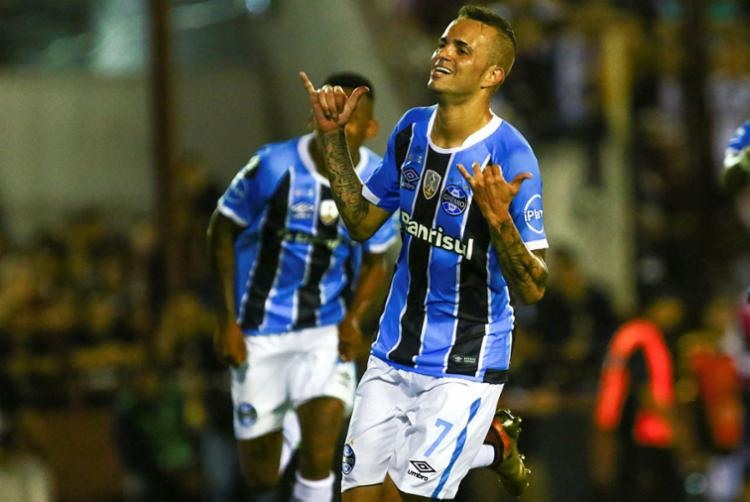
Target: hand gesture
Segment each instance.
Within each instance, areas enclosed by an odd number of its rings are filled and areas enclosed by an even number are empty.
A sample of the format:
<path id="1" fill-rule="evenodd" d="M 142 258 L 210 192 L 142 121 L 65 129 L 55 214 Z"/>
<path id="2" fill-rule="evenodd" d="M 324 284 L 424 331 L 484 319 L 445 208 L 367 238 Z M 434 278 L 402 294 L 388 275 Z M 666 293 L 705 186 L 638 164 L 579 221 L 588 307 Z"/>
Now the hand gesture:
<path id="1" fill-rule="evenodd" d="M 473 175 L 468 172 L 463 165 L 457 164 L 458 169 L 473 191 L 473 200 L 477 202 L 481 211 L 491 228 L 496 229 L 502 221 L 506 221 L 510 218 L 509 209 L 510 204 L 519 191 L 524 180 L 533 178 L 530 172 L 523 172 L 517 175 L 510 183 L 505 180 L 499 165 L 489 163 L 483 171 L 478 162 L 472 164 Z"/>
<path id="2" fill-rule="evenodd" d="M 219 323 L 213 337 L 215 351 L 221 361 L 235 367 L 239 366 L 245 362 L 247 358 L 247 350 L 244 335 L 235 321 L 229 321 L 225 323 Z"/>
<path id="3" fill-rule="evenodd" d="M 338 348 L 341 359 L 345 361 L 355 360 L 360 354 L 363 348 L 363 335 L 358 321 L 355 317 L 346 316 L 338 326 L 339 338 L 339 344 Z"/>
<path id="4" fill-rule="evenodd" d="M 320 132 L 325 133 L 344 127 L 348 121 L 360 98 L 370 90 L 366 86 L 356 87 L 348 97 L 341 86 L 335 86 L 325 85 L 317 91 L 305 72 L 300 72 L 299 76 L 308 93 L 315 121 Z"/>

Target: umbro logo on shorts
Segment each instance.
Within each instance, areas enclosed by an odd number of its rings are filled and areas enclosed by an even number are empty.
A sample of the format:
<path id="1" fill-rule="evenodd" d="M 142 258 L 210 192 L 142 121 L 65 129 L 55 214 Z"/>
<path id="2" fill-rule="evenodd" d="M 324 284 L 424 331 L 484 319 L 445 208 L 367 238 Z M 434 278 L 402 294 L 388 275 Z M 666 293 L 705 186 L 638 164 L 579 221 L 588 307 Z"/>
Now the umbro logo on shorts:
<path id="1" fill-rule="evenodd" d="M 428 481 L 430 479 L 425 474 L 435 473 L 436 471 L 430 464 L 424 461 L 414 460 L 410 460 L 410 464 L 417 470 L 408 469 L 406 473 L 424 481 Z"/>

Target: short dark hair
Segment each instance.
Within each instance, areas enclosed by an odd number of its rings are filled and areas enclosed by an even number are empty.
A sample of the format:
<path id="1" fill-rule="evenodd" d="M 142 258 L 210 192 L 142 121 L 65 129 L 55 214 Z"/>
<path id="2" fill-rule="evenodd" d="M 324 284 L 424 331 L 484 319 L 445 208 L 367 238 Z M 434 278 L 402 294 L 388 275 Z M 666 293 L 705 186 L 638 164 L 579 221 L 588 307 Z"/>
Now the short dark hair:
<path id="1" fill-rule="evenodd" d="M 346 88 L 353 89 L 360 86 L 365 86 L 369 88 L 369 98 L 374 101 L 374 89 L 370 80 L 360 74 L 352 72 L 340 72 L 329 75 L 325 80 L 324 84 L 333 86 L 337 85 Z"/>
<path id="2" fill-rule="evenodd" d="M 516 37 L 511 25 L 507 20 L 492 10 L 486 7 L 468 4 L 460 8 L 457 15 L 457 19 L 464 18 L 469 18 L 495 28 L 502 39 L 504 39 L 509 42 L 511 51 L 502 59 L 501 63 L 505 68 L 507 74 L 514 63 L 517 46 Z"/>

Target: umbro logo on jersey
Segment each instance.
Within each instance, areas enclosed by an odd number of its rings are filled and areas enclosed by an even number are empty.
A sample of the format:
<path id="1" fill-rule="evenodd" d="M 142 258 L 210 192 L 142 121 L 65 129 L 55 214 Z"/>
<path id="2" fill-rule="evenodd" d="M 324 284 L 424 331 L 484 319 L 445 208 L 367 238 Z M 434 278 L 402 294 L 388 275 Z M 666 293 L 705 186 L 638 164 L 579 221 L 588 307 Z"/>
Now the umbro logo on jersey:
<path id="1" fill-rule="evenodd" d="M 297 219 L 307 219 L 311 217 L 315 209 L 315 205 L 309 202 L 301 201 L 291 206 L 292 218 Z"/>
<path id="2" fill-rule="evenodd" d="M 442 176 L 435 171 L 430 169 L 427 169 L 424 174 L 424 177 L 422 186 L 422 190 L 424 197 L 428 200 L 432 198 L 437 192 L 439 188 Z"/>
<path id="3" fill-rule="evenodd" d="M 402 171 L 401 182 L 401 187 L 406 189 L 412 191 L 416 190 L 418 179 L 419 181 L 419 176 L 416 170 L 412 168 L 407 168 Z"/>
<path id="4" fill-rule="evenodd" d="M 406 211 L 401 211 L 401 216 L 402 230 L 416 238 L 423 240 L 434 246 L 445 250 L 454 252 L 471 260 L 474 244 L 474 238 L 469 238 L 466 243 L 455 237 L 449 235 L 445 235 L 442 227 L 434 228 L 430 228 L 411 219 L 410 215 Z"/>

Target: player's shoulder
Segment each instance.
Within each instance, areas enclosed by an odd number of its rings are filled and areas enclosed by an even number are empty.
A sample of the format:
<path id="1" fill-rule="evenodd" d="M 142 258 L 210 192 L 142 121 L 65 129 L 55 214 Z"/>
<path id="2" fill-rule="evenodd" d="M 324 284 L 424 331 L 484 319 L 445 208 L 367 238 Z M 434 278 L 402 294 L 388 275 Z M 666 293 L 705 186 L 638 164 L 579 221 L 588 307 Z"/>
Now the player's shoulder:
<path id="1" fill-rule="evenodd" d="M 533 153 L 533 150 L 530 144 L 523 134 L 512 124 L 503 118 L 502 122 L 496 131 L 494 136 L 510 151 L 527 151 Z"/>
<path id="2" fill-rule="evenodd" d="M 289 166 L 297 160 L 299 155 L 297 146 L 300 139 L 297 137 L 277 142 L 267 143 L 258 148 L 258 149 L 243 168 L 240 173 L 245 177 L 264 176 L 270 176 L 274 177 L 287 170 Z"/>
<path id="3" fill-rule="evenodd" d="M 435 111 L 436 105 L 433 106 L 412 108 L 406 111 L 398 122 L 396 129 L 398 131 L 404 130 L 413 124 L 423 122 L 428 122 Z"/>

